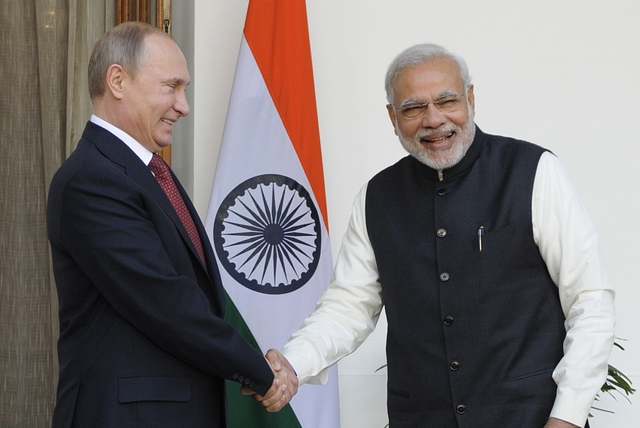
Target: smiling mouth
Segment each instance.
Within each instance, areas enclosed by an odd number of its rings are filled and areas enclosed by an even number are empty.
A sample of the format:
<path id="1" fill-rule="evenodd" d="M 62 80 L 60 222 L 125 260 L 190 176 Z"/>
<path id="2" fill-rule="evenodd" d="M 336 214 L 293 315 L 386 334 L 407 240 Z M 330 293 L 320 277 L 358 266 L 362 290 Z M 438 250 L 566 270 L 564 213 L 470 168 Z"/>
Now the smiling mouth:
<path id="1" fill-rule="evenodd" d="M 162 118 L 161 121 L 168 124 L 172 126 L 174 123 L 174 121 L 170 121 L 172 120 Z"/>
<path id="2" fill-rule="evenodd" d="M 433 137 L 425 136 L 420 138 L 421 141 L 427 143 L 434 143 L 436 144 L 441 143 L 451 138 L 455 133 L 456 132 L 452 131 L 451 132 Z"/>

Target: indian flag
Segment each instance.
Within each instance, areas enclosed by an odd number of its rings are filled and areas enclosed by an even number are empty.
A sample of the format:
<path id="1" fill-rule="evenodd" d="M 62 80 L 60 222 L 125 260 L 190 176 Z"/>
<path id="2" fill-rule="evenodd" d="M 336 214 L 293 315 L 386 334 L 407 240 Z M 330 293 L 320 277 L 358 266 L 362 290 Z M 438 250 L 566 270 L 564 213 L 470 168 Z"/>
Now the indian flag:
<path id="1" fill-rule="evenodd" d="M 237 65 L 218 163 L 216 169 L 206 226 L 217 257 L 224 286 L 228 294 L 227 319 L 264 353 L 271 348 L 281 349 L 289 337 L 312 311 L 319 296 L 327 287 L 331 277 L 332 261 L 327 228 L 327 214 L 322 163 L 305 0 L 250 0 Z M 339 427 L 339 409 L 337 371 L 333 368 L 327 385 L 303 385 L 289 405 L 277 413 L 268 413 L 250 397 L 242 396 L 237 382 L 227 384 L 230 428 L 330 428 Z"/>

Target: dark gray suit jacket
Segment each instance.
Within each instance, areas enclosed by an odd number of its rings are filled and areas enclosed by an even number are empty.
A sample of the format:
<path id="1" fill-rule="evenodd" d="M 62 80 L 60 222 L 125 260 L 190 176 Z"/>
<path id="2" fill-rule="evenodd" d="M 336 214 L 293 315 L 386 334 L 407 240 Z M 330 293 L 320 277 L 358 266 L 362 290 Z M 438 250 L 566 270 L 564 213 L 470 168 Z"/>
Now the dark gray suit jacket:
<path id="1" fill-rule="evenodd" d="M 224 379 L 239 379 L 263 395 L 272 384 L 273 375 L 264 358 L 224 321 L 225 297 L 209 240 L 193 206 L 184 190 L 174 178 L 199 231 L 207 263 L 203 265 L 174 209 L 150 171 L 128 147 L 111 133 L 92 123 L 88 123 L 76 150 L 57 172 L 51 183 L 48 204 L 47 223 L 59 300 L 60 336 L 58 345 L 60 373 L 53 427 L 222 427 L 226 426 Z"/>

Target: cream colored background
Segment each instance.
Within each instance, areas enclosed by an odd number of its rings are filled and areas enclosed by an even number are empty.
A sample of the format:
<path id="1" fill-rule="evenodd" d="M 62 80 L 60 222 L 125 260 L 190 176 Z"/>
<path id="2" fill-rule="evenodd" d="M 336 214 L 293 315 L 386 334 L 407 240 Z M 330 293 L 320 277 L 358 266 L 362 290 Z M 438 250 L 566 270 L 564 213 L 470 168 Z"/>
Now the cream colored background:
<path id="1" fill-rule="evenodd" d="M 630 376 L 640 387 L 640 290 L 640 200 L 638 164 L 640 77 L 640 0 L 613 0 L 609 2 L 554 0 L 530 2 L 508 0 L 478 1 L 378 0 L 307 0 L 309 22 L 333 251 L 336 255 L 349 215 L 351 203 L 358 190 L 372 175 L 404 155 L 386 115 L 383 79 L 387 65 L 399 51 L 417 42 L 437 42 L 462 55 L 468 62 L 475 86 L 477 114 L 475 120 L 484 131 L 526 139 L 553 150 L 567 165 L 599 231 L 602 250 L 617 291 L 618 336 L 627 339 L 625 353 L 614 349 L 611 362 Z M 174 3 L 174 34 L 188 56 L 193 83 L 189 91 L 193 114 L 179 126 L 174 151 L 174 167 L 190 189 L 201 216 L 205 217 L 248 0 L 185 0 Z M 386 424 L 384 371 L 374 373 L 384 362 L 385 319 L 374 334 L 356 353 L 340 362 L 342 428 L 381 428 Z M 603 398 L 601 405 L 616 412 L 612 415 L 597 412 L 591 422 L 593 428 L 635 426 L 640 420 L 640 405 Z"/>

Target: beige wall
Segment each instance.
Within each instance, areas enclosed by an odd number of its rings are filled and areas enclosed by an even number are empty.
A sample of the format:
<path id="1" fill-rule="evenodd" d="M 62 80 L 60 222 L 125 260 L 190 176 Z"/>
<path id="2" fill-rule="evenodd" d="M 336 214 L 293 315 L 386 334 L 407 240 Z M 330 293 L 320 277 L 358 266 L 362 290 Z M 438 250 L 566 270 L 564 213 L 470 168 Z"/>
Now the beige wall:
<path id="1" fill-rule="evenodd" d="M 614 350 L 611 362 L 630 376 L 640 387 L 640 315 L 640 200 L 639 137 L 637 132 L 640 92 L 640 0 L 614 0 L 610 2 L 586 2 L 546 0 L 523 2 L 510 0 L 441 2 L 421 0 L 359 0 L 343 1 L 307 0 L 333 251 L 336 255 L 349 215 L 351 203 L 358 189 L 375 173 L 404 155 L 386 115 L 383 76 L 389 61 L 406 46 L 427 41 L 441 44 L 466 57 L 475 83 L 477 123 L 485 131 L 529 140 L 553 150 L 567 165 L 599 231 L 604 257 L 617 290 L 618 336 L 628 339 L 625 352 Z M 193 84 L 191 122 L 185 125 L 196 137 L 179 166 L 189 182 L 200 216 L 205 217 L 248 0 L 193 0 L 193 38 L 183 40 L 193 52 L 189 55 Z M 384 363 L 384 319 L 378 329 L 359 351 L 339 363 L 343 428 L 382 428 L 385 424 L 385 374 L 374 370 Z M 640 405 L 631 406 L 623 400 L 602 399 L 600 405 L 616 412 L 613 416 L 597 412 L 591 427 L 627 426 L 640 420 Z"/>

